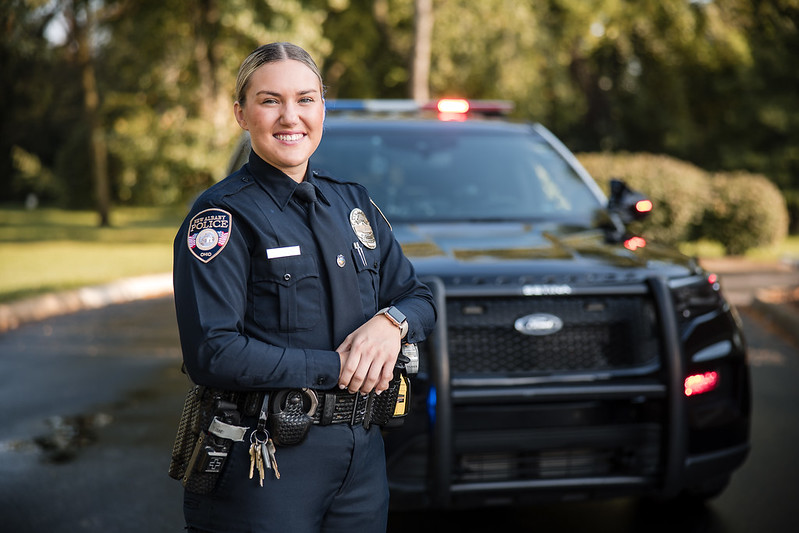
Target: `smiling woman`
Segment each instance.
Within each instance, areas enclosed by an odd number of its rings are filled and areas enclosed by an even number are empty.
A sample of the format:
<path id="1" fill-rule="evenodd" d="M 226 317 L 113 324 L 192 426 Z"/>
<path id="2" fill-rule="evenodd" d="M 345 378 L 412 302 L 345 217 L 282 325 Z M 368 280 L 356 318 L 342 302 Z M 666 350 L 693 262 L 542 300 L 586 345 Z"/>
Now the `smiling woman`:
<path id="1" fill-rule="evenodd" d="M 351 531 L 382 533 L 387 529 L 388 489 L 381 427 L 397 409 L 403 365 L 399 357 L 402 342 L 418 343 L 432 330 L 435 318 L 432 294 L 419 280 L 387 223 L 364 187 L 309 168 L 309 159 L 321 141 L 325 115 L 322 80 L 314 62 L 303 49 L 288 43 L 274 43 L 257 48 L 241 65 L 237 83 L 236 120 L 253 142 L 246 164 L 199 196 L 174 241 L 175 300 L 185 367 L 193 382 L 206 389 L 200 405 L 225 405 L 225 413 L 205 408 L 202 439 L 176 438 L 176 449 L 198 452 L 173 454 L 174 476 L 185 484 L 184 511 L 189 531 Z"/>
<path id="2" fill-rule="evenodd" d="M 303 180 L 308 159 L 318 146 L 321 139 L 324 116 L 323 84 L 317 67 L 305 52 L 290 45 L 268 48 L 250 56 L 242 65 L 237 80 L 237 100 L 234 105 L 235 116 L 241 128 L 251 133 L 253 151 L 265 161 L 285 173 L 298 182 Z"/>

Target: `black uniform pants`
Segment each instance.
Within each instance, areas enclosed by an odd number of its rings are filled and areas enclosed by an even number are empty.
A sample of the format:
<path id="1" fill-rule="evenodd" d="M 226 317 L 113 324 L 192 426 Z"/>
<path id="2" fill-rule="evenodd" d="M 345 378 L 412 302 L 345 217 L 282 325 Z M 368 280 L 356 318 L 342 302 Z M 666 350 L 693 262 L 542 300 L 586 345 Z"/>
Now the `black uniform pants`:
<path id="1" fill-rule="evenodd" d="M 327 426 L 312 426 L 305 440 L 300 445 L 277 448 L 276 457 L 281 478 L 277 479 L 267 470 L 263 488 L 259 486 L 256 472 L 254 479 L 249 479 L 249 441 L 234 444 L 217 488 L 211 495 L 198 495 L 186 492 L 184 498 L 184 513 L 188 528 L 211 532 L 305 533 L 334 532 L 384 533 L 387 527 L 388 491 L 383 443 L 379 427 L 373 426 L 367 431 L 360 425 L 335 424 Z"/>

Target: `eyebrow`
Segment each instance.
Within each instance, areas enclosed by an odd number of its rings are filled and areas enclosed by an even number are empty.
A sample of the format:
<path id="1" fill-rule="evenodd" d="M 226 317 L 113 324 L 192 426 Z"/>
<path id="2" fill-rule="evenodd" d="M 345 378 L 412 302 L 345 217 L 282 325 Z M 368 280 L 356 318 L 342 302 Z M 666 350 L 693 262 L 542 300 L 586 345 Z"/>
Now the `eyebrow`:
<path id="1" fill-rule="evenodd" d="M 282 93 L 277 92 L 264 89 L 256 92 L 256 96 L 261 95 L 278 96 L 282 96 Z M 297 91 L 295 95 L 305 95 L 313 93 L 319 93 L 319 89 L 304 89 L 306 90 Z"/>

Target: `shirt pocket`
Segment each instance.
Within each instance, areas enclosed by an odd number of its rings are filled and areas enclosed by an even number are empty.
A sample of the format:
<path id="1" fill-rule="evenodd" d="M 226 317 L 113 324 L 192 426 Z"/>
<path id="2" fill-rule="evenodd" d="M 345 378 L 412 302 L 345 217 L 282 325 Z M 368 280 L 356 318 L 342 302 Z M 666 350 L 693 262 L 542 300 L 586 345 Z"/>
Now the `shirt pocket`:
<path id="1" fill-rule="evenodd" d="M 310 330 L 320 322 L 322 302 L 321 296 L 322 291 L 318 267 L 313 257 L 300 255 L 267 260 L 261 271 L 254 274 L 252 304 L 254 321 L 265 330 L 286 332 Z"/>
<path id="2" fill-rule="evenodd" d="M 364 314 L 366 316 L 372 316 L 378 309 L 378 299 L 380 282 L 379 273 L 379 256 L 376 250 L 371 250 L 363 246 L 359 243 L 355 243 L 352 250 L 352 260 L 357 272 L 358 283 Z"/>

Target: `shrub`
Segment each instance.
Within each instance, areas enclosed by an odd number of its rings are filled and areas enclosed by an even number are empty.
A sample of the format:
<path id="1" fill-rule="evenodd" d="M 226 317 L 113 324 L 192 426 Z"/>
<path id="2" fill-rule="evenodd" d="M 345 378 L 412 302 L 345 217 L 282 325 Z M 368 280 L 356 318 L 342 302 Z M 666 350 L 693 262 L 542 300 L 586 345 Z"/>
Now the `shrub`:
<path id="1" fill-rule="evenodd" d="M 719 241 L 724 246 L 727 253 L 734 255 L 742 254 L 750 248 L 772 246 L 781 242 L 787 236 L 789 220 L 786 202 L 778 188 L 763 175 L 736 172 L 734 173 L 719 173 L 711 176 L 712 196 L 700 228 L 704 236 Z"/>
<path id="2" fill-rule="evenodd" d="M 688 239 L 693 228 L 701 222 L 710 194 L 710 180 L 707 174 L 696 166 L 668 156 L 643 153 L 638 154 L 622 153 L 617 154 L 599 153 L 577 153 L 577 158 L 607 194 L 609 190 L 609 181 L 613 178 L 623 179 L 630 187 L 646 195 L 654 202 L 653 214 L 635 229 L 658 241 L 674 244 Z"/>

